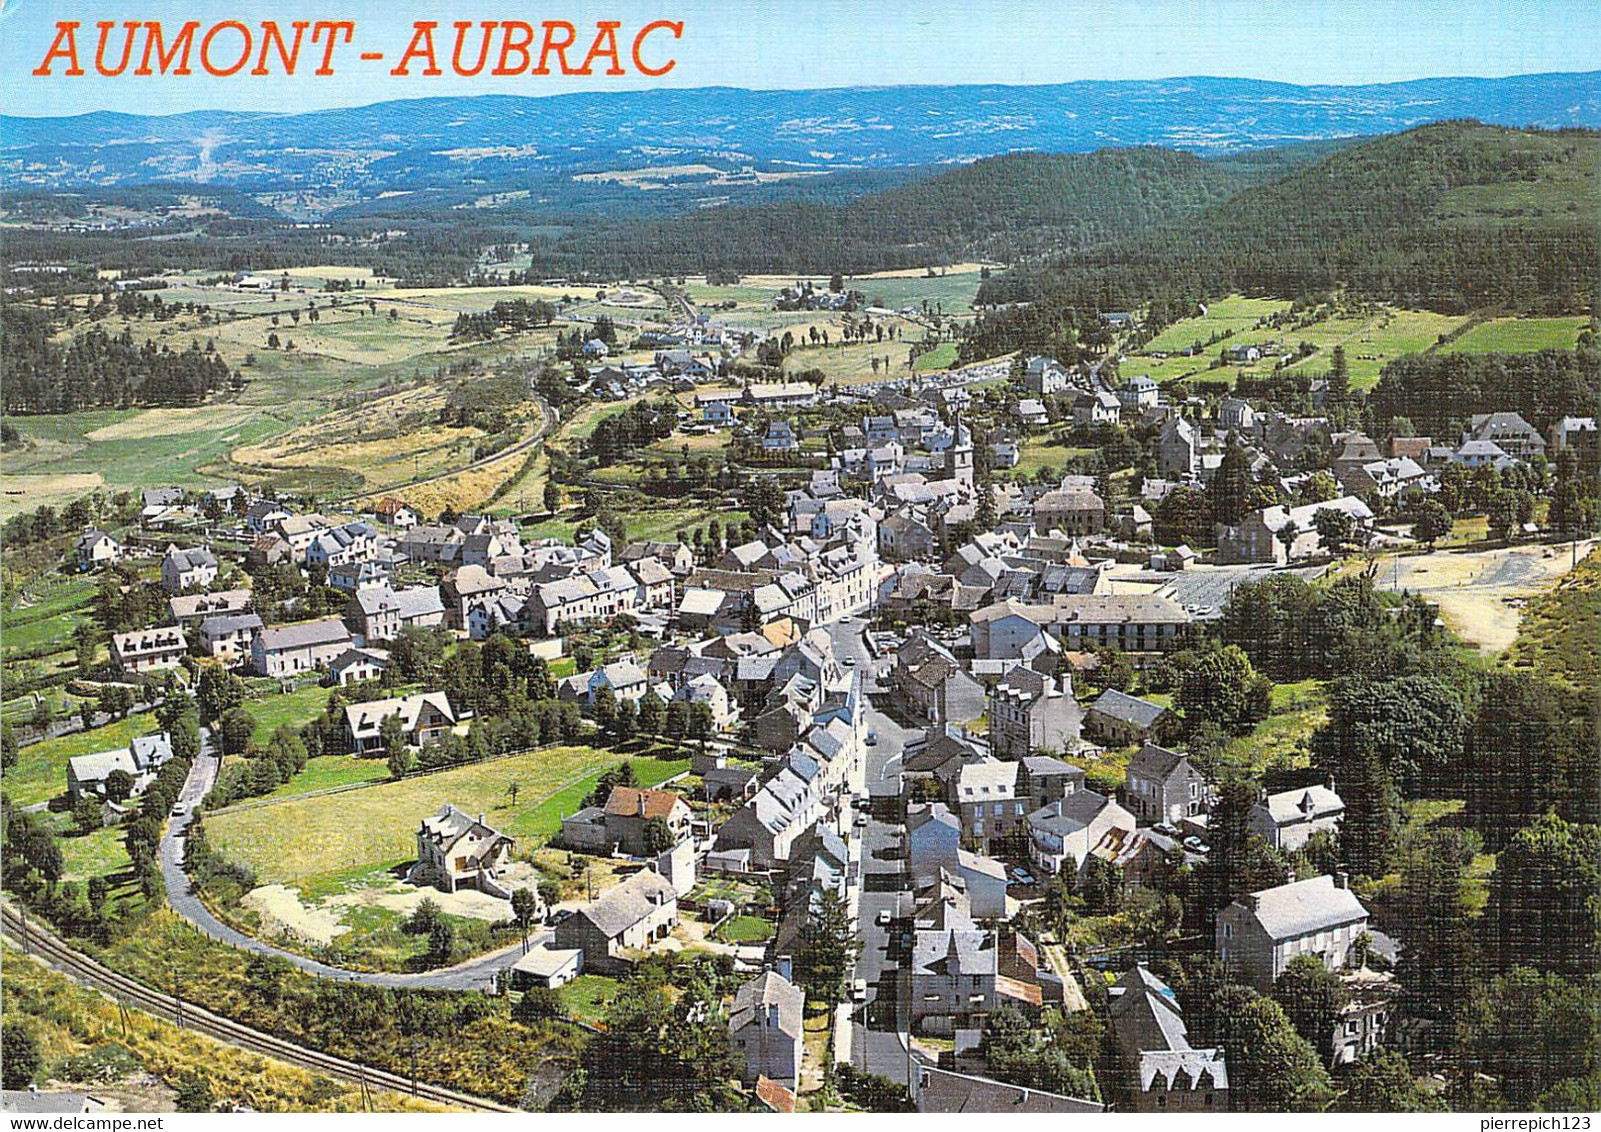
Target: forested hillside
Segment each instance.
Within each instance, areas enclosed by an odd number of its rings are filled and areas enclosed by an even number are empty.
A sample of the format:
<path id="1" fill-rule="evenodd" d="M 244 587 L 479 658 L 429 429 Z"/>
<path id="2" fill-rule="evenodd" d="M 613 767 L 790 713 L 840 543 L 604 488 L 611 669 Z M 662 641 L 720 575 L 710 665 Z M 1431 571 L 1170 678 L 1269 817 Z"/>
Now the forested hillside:
<path id="1" fill-rule="evenodd" d="M 866 272 L 977 258 L 1011 261 L 1023 256 L 1087 250 L 1225 202 L 1242 190 L 1316 160 L 1344 143 L 1317 143 L 1207 161 L 1179 151 L 1150 147 L 1102 150 L 1088 154 L 1016 154 L 988 159 L 836 206 L 797 202 L 707 210 L 671 220 L 579 227 L 535 250 L 535 263 L 548 273 L 628 276 L 694 272 Z"/>
<path id="2" fill-rule="evenodd" d="M 1355 145 L 1303 169 L 1150 232 L 1095 249 L 1045 258 L 989 281 L 979 296 L 986 303 L 1045 302 L 1062 309 L 1127 309 L 1161 296 L 1204 298 L 1238 291 L 1300 297 L 1341 287 L 1404 305 L 1453 312 L 1500 304 L 1531 311 L 1578 310 L 1589 296 L 1600 251 L 1597 171 L 1601 139 L 1591 131 L 1541 132 L 1450 121 Z"/>

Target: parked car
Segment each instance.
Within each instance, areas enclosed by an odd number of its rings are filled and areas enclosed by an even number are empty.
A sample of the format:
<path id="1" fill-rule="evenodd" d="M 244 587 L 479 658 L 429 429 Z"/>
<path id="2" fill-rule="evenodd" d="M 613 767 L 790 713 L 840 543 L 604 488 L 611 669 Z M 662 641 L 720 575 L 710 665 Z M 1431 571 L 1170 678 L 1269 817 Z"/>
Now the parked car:
<path id="1" fill-rule="evenodd" d="M 1035 879 L 1031 872 L 1021 867 L 1017 867 L 1012 869 L 1010 874 L 1014 881 L 1020 884 L 1027 885 L 1031 885 L 1035 883 Z"/>
<path id="2" fill-rule="evenodd" d="M 846 667 L 855 667 L 858 663 L 856 658 L 852 656 L 847 656 L 843 662 Z"/>
<path id="3" fill-rule="evenodd" d="M 867 980 L 859 978 L 853 981 L 851 992 L 851 997 L 854 1002 L 866 1002 L 868 990 Z"/>
<path id="4" fill-rule="evenodd" d="M 875 746 L 879 743 L 879 738 L 876 731 L 870 731 L 867 736 L 866 741 L 866 745 L 871 746 Z"/>
<path id="5" fill-rule="evenodd" d="M 878 926 L 885 927 L 889 926 L 893 918 L 893 914 L 891 910 L 886 908 L 879 911 L 875 918 L 875 922 Z"/>

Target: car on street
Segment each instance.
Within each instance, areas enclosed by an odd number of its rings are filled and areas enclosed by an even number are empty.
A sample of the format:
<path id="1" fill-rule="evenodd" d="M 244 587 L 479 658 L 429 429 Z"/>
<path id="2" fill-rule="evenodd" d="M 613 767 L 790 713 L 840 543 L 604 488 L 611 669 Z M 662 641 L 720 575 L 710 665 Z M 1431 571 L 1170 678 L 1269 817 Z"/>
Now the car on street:
<path id="1" fill-rule="evenodd" d="M 176 817 L 180 817 L 187 813 L 188 808 L 186 803 L 180 802 L 174 805 L 171 811 L 171 816 Z"/>
<path id="2" fill-rule="evenodd" d="M 853 981 L 851 992 L 851 997 L 854 1002 L 865 1002 L 867 998 L 868 990 L 867 980 L 860 978 Z"/>
<path id="3" fill-rule="evenodd" d="M 866 743 L 869 746 L 875 746 L 879 743 L 879 738 L 876 731 L 870 731 L 867 736 Z"/>
<path id="4" fill-rule="evenodd" d="M 883 927 L 889 926 L 893 918 L 893 914 L 890 909 L 886 908 L 879 911 L 875 918 L 875 922 L 878 926 Z"/>
<path id="5" fill-rule="evenodd" d="M 855 819 L 854 824 L 855 828 L 865 828 L 868 824 L 869 820 L 866 813 L 858 813 Z"/>
<path id="6" fill-rule="evenodd" d="M 1035 883 L 1035 878 L 1031 872 L 1021 867 L 1016 867 L 1011 870 L 1010 875 L 1016 883 L 1024 885 L 1031 885 Z"/>
<path id="7" fill-rule="evenodd" d="M 843 663 L 848 667 L 855 667 L 858 663 L 856 658 L 852 656 L 847 656 Z"/>

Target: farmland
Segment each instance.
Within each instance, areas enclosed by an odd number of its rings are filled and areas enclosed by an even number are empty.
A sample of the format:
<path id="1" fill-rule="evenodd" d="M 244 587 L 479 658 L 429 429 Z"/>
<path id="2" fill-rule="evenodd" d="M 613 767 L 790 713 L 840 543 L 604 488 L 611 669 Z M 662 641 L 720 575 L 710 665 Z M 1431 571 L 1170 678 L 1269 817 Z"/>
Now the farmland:
<path id="1" fill-rule="evenodd" d="M 1583 318 L 1522 318 L 1494 319 L 1476 324 L 1461 335 L 1440 348 L 1441 353 L 1528 352 L 1546 349 L 1573 349 L 1586 322 Z"/>
<path id="2" fill-rule="evenodd" d="M 262 883 L 300 884 L 324 874 L 382 867 L 413 857 L 416 823 L 448 801 L 469 813 L 484 812 L 495 826 L 530 848 L 558 830 L 563 808 L 570 814 L 603 770 L 622 761 L 615 753 L 585 746 L 552 748 L 326 797 L 302 798 L 264 807 L 219 813 L 207 819 L 208 834 L 223 853 L 252 868 Z M 634 765 L 642 782 L 657 782 L 683 769 L 684 763 L 639 758 Z M 521 788 L 517 805 L 511 803 L 505 787 L 515 780 Z"/>
<path id="3" fill-rule="evenodd" d="M 1291 373 L 1301 371 L 1321 375 L 1329 368 L 1333 346 L 1343 346 L 1353 389 L 1365 389 L 1376 383 L 1385 363 L 1405 354 L 1424 352 L 1467 323 L 1466 317 L 1378 306 L 1351 309 L 1324 307 L 1290 317 L 1291 304 L 1278 300 L 1233 296 L 1209 305 L 1205 314 L 1171 324 L 1121 366 L 1124 376 L 1147 375 L 1160 382 L 1188 376 L 1230 382 L 1240 374 L 1261 375 L 1271 372 L 1278 358 L 1269 355 L 1259 362 L 1210 368 L 1220 351 L 1228 347 L 1276 343 L 1291 351 L 1305 341 L 1318 348 L 1314 354 L 1290 366 Z M 1200 355 L 1154 358 L 1150 355 L 1200 347 Z M 1278 315 L 1281 326 L 1267 322 Z"/>

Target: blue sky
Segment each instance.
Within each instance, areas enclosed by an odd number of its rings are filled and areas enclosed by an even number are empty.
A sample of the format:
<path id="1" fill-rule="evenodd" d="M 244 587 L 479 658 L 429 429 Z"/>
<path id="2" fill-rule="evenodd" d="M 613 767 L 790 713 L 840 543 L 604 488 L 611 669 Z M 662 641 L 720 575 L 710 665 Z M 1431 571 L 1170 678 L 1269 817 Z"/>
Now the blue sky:
<path id="1" fill-rule="evenodd" d="M 1595 69 L 1601 34 L 1601 4 L 1593 0 L 1243 0 L 1111 3 L 1106 0 L 858 2 L 835 0 L 479 0 L 427 3 L 395 0 L 0 0 L 0 109 L 9 114 L 56 116 L 104 108 L 157 114 L 207 108 L 286 111 L 449 94 L 546 94 L 652 86 L 790 88 L 949 83 L 1039 83 L 1213 75 L 1303 83 L 1360 84 L 1439 76 L 1487 76 Z M 489 77 L 391 78 L 386 70 L 404 49 L 414 19 L 454 20 L 568 19 L 581 27 L 600 19 L 620 19 L 628 32 L 658 18 L 681 19 L 687 24 L 674 71 L 663 79 Z M 262 19 L 355 19 L 358 38 L 333 77 L 316 78 L 305 64 L 296 78 L 98 77 L 92 67 L 96 20 L 240 20 L 255 25 Z M 81 78 L 33 77 L 61 18 L 84 24 L 79 46 L 91 73 Z M 391 62 L 361 63 L 358 50 L 383 50 Z"/>

